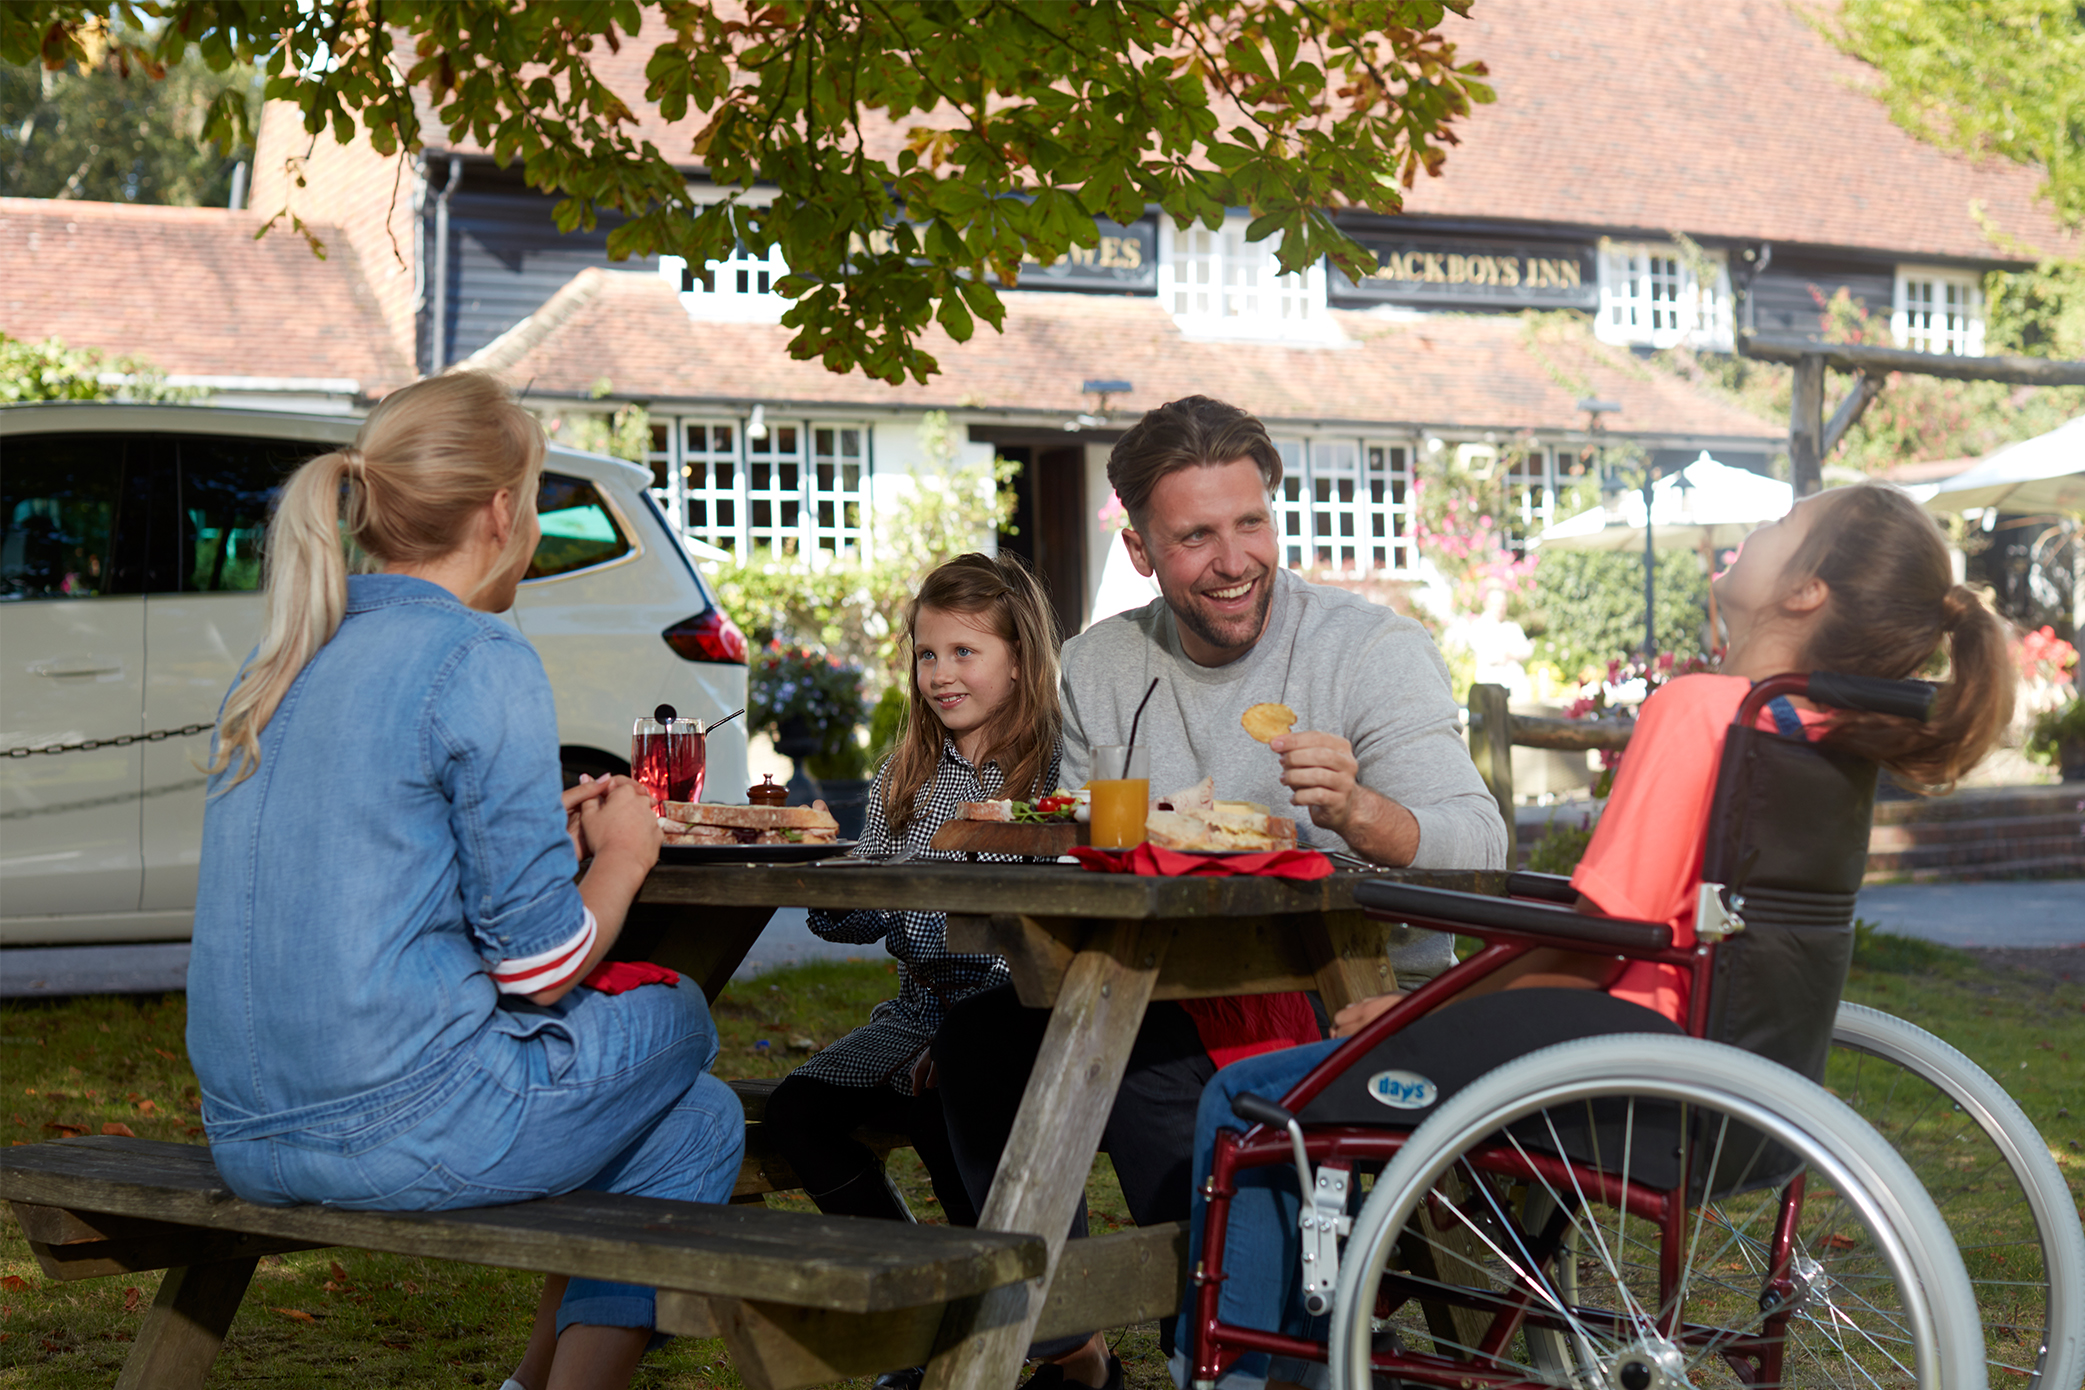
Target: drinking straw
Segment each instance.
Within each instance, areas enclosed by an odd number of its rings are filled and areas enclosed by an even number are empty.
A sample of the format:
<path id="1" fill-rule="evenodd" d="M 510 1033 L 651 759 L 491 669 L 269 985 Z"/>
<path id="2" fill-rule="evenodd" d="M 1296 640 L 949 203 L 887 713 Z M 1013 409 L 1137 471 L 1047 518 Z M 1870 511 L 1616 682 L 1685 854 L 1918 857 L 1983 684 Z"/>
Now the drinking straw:
<path id="1" fill-rule="evenodd" d="M 1159 683 L 1159 679 L 1155 677 L 1148 688 L 1146 694 L 1140 702 L 1133 717 L 1128 746 L 1132 750 L 1136 745 L 1136 732 L 1141 716 L 1153 695 Z"/>

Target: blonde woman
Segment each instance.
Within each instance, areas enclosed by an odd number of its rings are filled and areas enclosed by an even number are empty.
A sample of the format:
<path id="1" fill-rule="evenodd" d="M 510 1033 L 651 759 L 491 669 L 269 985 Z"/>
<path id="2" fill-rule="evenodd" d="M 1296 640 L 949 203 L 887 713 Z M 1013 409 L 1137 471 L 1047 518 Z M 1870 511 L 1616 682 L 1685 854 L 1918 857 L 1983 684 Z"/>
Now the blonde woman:
<path id="1" fill-rule="evenodd" d="M 250 1201 L 422 1210 L 499 1204 L 584 1188 L 715 1202 L 727 1199 L 744 1147 L 742 1114 L 730 1090 L 708 1074 L 718 1041 L 699 990 L 688 981 L 609 994 L 578 986 L 609 949 L 661 843 L 647 798 L 625 779 L 587 783 L 561 798 L 553 697 L 533 647 L 494 614 L 510 607 L 539 535 L 534 508 L 544 446 L 539 426 L 489 377 L 462 373 L 416 383 L 383 400 L 350 446 L 307 462 L 287 481 L 268 535 L 265 635 L 225 701 L 213 752 L 189 988 L 189 1043 L 213 1157 L 230 1188 Z M 651 1336 L 653 1291 L 629 1285 L 550 1279 L 516 1380 L 526 1390 L 626 1384 Z M 348 575 L 343 535 L 376 572 Z M 575 854 L 591 866 L 575 885 Z"/>

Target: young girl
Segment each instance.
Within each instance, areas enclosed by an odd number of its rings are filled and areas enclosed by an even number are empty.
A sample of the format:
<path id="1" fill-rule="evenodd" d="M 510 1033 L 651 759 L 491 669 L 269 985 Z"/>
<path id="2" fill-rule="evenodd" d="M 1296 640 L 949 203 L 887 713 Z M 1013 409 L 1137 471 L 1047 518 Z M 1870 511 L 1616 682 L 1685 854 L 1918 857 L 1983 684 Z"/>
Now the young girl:
<path id="1" fill-rule="evenodd" d="M 859 853 L 864 857 L 961 858 L 928 846 L 965 800 L 1034 799 L 1055 789 L 1059 770 L 1058 641 L 1052 610 L 1039 582 L 1017 559 L 968 553 L 933 570 L 906 611 L 906 637 L 912 660 L 904 734 L 873 783 Z M 944 913 L 864 911 L 841 915 L 814 910 L 808 925 L 825 940 L 864 943 L 881 940 L 898 963 L 900 994 L 877 1006 L 870 1022 L 824 1050 L 787 1077 L 770 1099 L 764 1125 L 822 1212 L 900 1219 L 907 1217 L 873 1153 L 850 1135 L 863 1124 L 910 1134 L 952 1223 L 974 1226 L 977 1215 L 951 1159 L 938 1096 L 923 1060 L 948 1004 L 1007 981 L 1006 965 L 998 957 L 950 954 Z"/>
<path id="2" fill-rule="evenodd" d="M 701 994 L 691 983 L 610 994 L 579 986 L 611 947 L 662 838 L 646 797 L 624 777 L 561 791 L 555 709 L 536 651 L 496 614 L 510 607 L 539 537 L 534 506 L 545 443 L 539 425 L 491 378 L 469 372 L 422 381 L 383 399 L 350 446 L 308 461 L 287 482 L 267 534 L 266 633 L 224 703 L 213 753 L 190 972 L 188 1044 L 212 1156 L 230 1189 L 251 1202 L 425 1211 L 505 1203 L 586 1188 L 710 1202 L 726 1201 L 741 1162 L 744 1122 L 734 1095 L 707 1073 L 718 1043 Z M 547 1280 L 528 1354 L 515 1378 L 527 1390 L 627 1383 L 652 1334 L 653 1290 L 592 1280 Z M 348 576 L 343 534 L 381 571 Z M 575 884 L 575 852 L 592 866 Z"/>
<path id="3" fill-rule="evenodd" d="M 2014 677 L 2002 624 L 1971 591 L 1953 582 L 1946 546 L 1937 525 L 1897 488 L 1867 483 L 1803 499 L 1781 520 L 1756 530 L 1715 587 L 1730 638 L 1721 673 L 1681 676 L 1646 701 L 1598 828 L 1573 878 L 1583 911 L 1672 924 L 1676 948 L 1692 945 L 1694 902 L 1724 735 L 1753 682 L 1783 672 L 1827 671 L 1899 679 L 1915 676 L 1940 652 L 1949 666 L 1928 721 L 1791 706 L 1762 715 L 1762 723 L 1858 753 L 1931 790 L 1945 790 L 1992 749 L 2012 715 Z M 1242 1174 L 1227 1226 L 1221 1315 L 1226 1322 L 1308 1336 L 1324 1331 L 1304 1317 L 1297 1293 L 1294 1176 L 1269 1167 Z M 1340 1011 L 1333 1040 L 1249 1059 L 1220 1072 L 1205 1090 L 1198 1117 L 1190 1266 L 1198 1254 L 1205 1209 L 1198 1192 L 1211 1167 L 1216 1129 L 1241 1127 L 1230 1106 L 1241 1092 L 1279 1098 L 1346 1038 L 1383 1013 L 1399 996 L 1386 994 Z M 1677 967 L 1550 949 L 1532 952 L 1441 1006 L 1445 1010 L 1481 993 L 1534 987 L 1600 989 L 1685 1024 L 1689 978 Z M 1254 1353 L 1232 1365 L 1223 1386 L 1287 1385 L 1324 1369 Z M 1193 1322 L 1194 1288 L 1183 1304 L 1184 1325 Z M 1184 1385 L 1186 1367 L 1176 1358 L 1175 1377 Z"/>

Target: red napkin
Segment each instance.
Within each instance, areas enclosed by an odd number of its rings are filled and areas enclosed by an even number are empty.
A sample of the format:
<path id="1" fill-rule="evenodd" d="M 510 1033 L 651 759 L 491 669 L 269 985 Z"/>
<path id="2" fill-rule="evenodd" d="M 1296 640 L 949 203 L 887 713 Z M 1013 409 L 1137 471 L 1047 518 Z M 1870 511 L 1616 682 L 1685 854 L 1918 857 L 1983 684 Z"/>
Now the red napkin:
<path id="1" fill-rule="evenodd" d="M 1085 869 L 1100 872 L 1129 873 L 1147 876 L 1268 876 L 1313 881 L 1335 872 L 1331 859 L 1316 850 L 1285 850 L 1241 855 L 1212 855 L 1170 850 L 1145 843 L 1126 851 L 1111 851 L 1077 845 L 1070 851 Z"/>
<path id="2" fill-rule="evenodd" d="M 646 962 L 604 961 L 582 979 L 581 984 L 606 994 L 620 994 L 643 985 L 655 983 L 674 985 L 679 979 L 678 973 L 672 969 Z"/>

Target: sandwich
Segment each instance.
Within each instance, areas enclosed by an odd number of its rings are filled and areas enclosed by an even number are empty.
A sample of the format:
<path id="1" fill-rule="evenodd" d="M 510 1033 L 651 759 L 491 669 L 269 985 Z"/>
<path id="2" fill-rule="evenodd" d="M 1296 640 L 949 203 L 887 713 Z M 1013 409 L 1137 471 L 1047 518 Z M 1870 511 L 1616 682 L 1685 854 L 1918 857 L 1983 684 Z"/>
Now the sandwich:
<path id="1" fill-rule="evenodd" d="M 748 806 L 666 801 L 658 816 L 668 845 L 751 845 L 797 843 L 832 843 L 837 837 L 838 823 L 827 811 L 803 806 Z"/>
<path id="2" fill-rule="evenodd" d="M 1267 805 L 1243 801 L 1214 800 L 1206 807 L 1174 802 L 1175 809 L 1150 811 L 1146 823 L 1146 839 L 1159 847 L 1187 851 L 1245 851 L 1268 852 L 1297 848 L 1297 828 L 1295 820 L 1271 814 Z"/>

